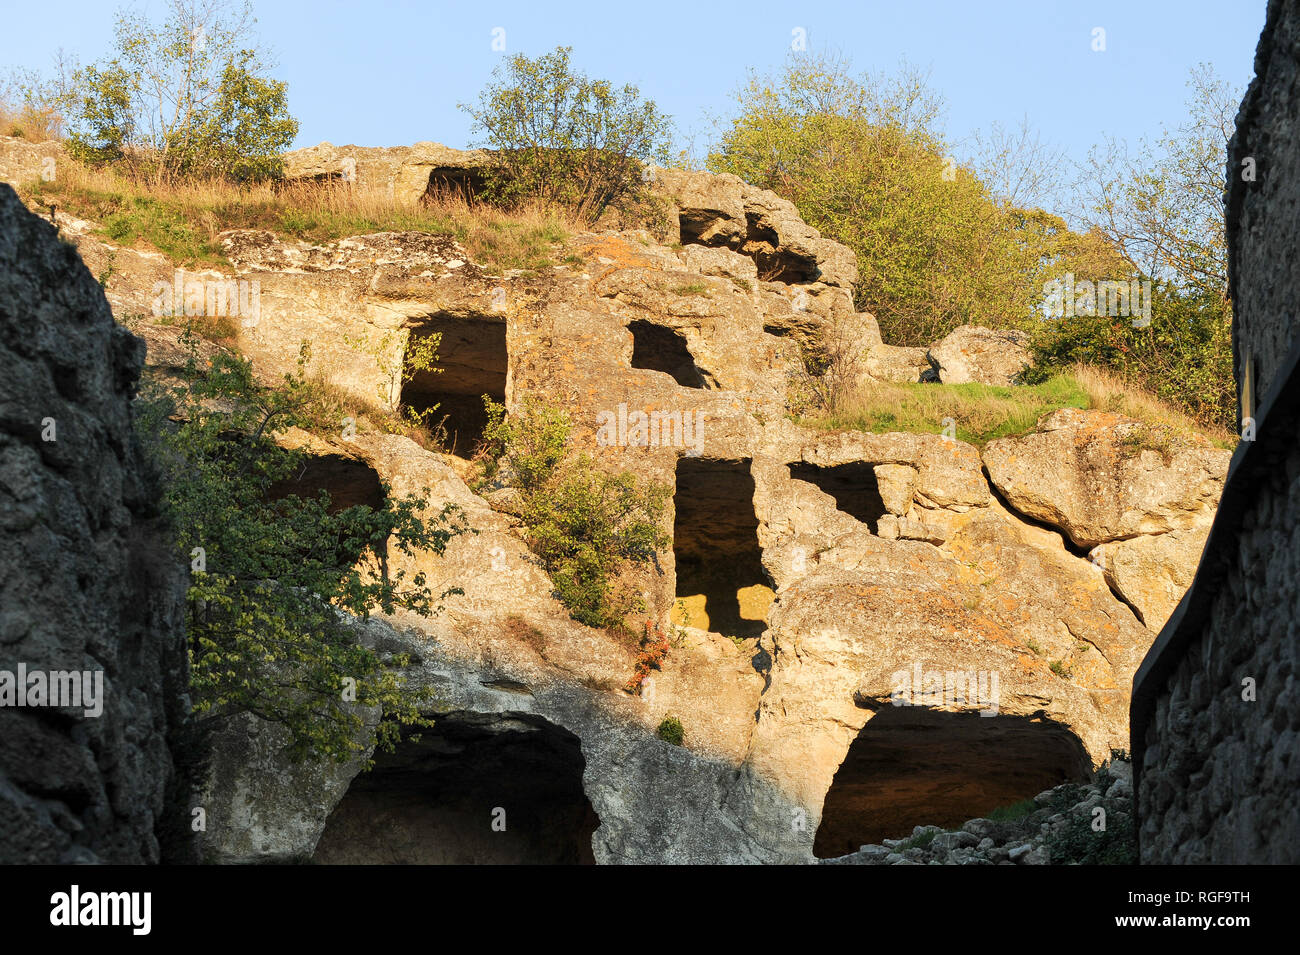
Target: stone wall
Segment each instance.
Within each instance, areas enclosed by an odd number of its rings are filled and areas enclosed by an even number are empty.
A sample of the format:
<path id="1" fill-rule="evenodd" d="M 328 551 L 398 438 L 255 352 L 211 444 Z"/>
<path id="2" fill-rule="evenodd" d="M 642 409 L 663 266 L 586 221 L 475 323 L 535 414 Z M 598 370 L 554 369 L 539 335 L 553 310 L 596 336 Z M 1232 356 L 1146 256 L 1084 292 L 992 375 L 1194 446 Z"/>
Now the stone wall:
<path id="1" fill-rule="evenodd" d="M 1300 170 L 1300 84 L 1295 63 L 1300 41 L 1300 4 L 1273 0 L 1256 56 L 1256 75 L 1241 109 L 1229 161 L 1229 242 L 1238 389 L 1247 391 L 1247 360 L 1255 365 L 1255 399 L 1247 405 L 1257 419 L 1257 435 L 1241 443 L 1231 463 L 1223 497 L 1193 585 L 1157 640 L 1135 680 L 1132 715 L 1141 859 L 1147 863 L 1295 863 L 1300 857 L 1300 695 L 1296 673 L 1300 610 L 1300 376 L 1296 376 L 1295 263 L 1300 241 L 1295 215 L 1295 182 Z M 1240 176 L 1246 157 L 1255 159 L 1257 181 Z"/>
<path id="2" fill-rule="evenodd" d="M 133 431 L 130 403 L 144 355 L 143 343 L 115 324 L 103 292 L 72 246 L 58 238 L 54 227 L 25 210 L 11 188 L 0 184 L 0 507 L 0 843 L 0 863 L 98 862 L 131 864 L 161 861 L 170 832 L 181 832 L 167 794 L 176 773 L 170 746 L 185 717 L 186 659 L 182 625 L 183 566 L 171 552 L 156 515 L 157 494 Z M 83 693 L 74 704 L 37 695 L 41 682 L 54 672 L 75 675 Z"/>
<path id="3" fill-rule="evenodd" d="M 1230 145 L 1227 175 L 1230 272 L 1235 310 L 1233 338 L 1237 379 L 1241 384 L 1247 360 L 1255 364 L 1254 394 L 1261 399 L 1277 380 L 1278 371 L 1295 339 L 1295 284 L 1286 270 L 1294 260 L 1285 256 L 1300 247 L 1300 221 L 1294 213 L 1300 201 L 1300 185 L 1295 174 L 1300 161 L 1300 74 L 1295 57 L 1300 39 L 1300 4 L 1272 0 L 1256 54 L 1254 79 L 1241 105 L 1236 133 Z"/>
<path id="4" fill-rule="evenodd" d="M 1232 552 L 1234 567 L 1215 584 L 1208 616 L 1154 696 L 1154 710 L 1145 731 L 1138 803 L 1142 860 L 1147 863 L 1295 863 L 1300 856 L 1300 735 L 1300 689 L 1296 679 L 1300 629 L 1297 619 L 1300 592 L 1300 451 L 1293 447 L 1285 459 L 1260 473 L 1252 506 L 1244 515 Z"/>

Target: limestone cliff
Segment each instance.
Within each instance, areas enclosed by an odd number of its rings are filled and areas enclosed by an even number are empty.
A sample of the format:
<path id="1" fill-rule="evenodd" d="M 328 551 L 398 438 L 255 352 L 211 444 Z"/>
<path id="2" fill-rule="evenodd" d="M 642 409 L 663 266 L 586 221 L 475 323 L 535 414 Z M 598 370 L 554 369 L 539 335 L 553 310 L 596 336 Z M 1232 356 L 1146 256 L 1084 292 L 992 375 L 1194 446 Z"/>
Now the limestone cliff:
<path id="1" fill-rule="evenodd" d="M 221 767 L 206 792 L 209 856 L 217 860 L 425 861 L 774 862 L 843 854 L 926 822 L 946 826 L 1087 774 L 1127 742 L 1128 685 L 1175 593 L 1147 593 L 1127 570 L 1133 550 L 1177 583 L 1191 577 L 1228 454 L 1199 446 L 1134 456 L 1122 439 L 1132 422 L 1096 411 L 1043 421 L 1040 432 L 979 448 L 941 435 L 820 431 L 791 421 L 790 388 L 803 371 L 799 352 L 834 329 L 867 357 L 860 379 L 1013 381 L 1026 359 L 1021 345 L 969 328 L 927 350 L 885 346 L 874 318 L 853 308 L 854 255 L 805 224 L 789 202 L 732 178 L 660 169 L 654 185 L 671 209 L 674 235 L 604 229 L 572 237 L 544 272 L 492 274 L 449 237 L 389 232 L 315 244 L 244 230 L 220 236 L 234 274 L 198 274 L 194 279 L 258 283 L 258 312 L 239 321 L 236 345 L 268 376 L 291 369 L 305 340 L 317 370 L 357 402 L 440 404 L 457 453 L 433 454 L 406 438 L 374 431 L 289 436 L 323 461 L 321 486 L 346 492 L 348 473 L 370 472 L 400 494 L 430 488 L 429 508 L 458 503 L 478 533 L 455 539 L 444 555 L 413 558 L 433 588 L 462 587 L 439 618 L 375 621 L 366 639 L 415 656 L 408 677 L 446 701 L 431 741 L 402 746 L 367 775 L 296 768 L 281 760 L 273 735 L 244 726 L 218 746 Z M 672 544 L 638 583 L 654 621 L 676 625 L 673 647 L 647 693 L 624 692 L 633 661 L 625 642 L 572 621 L 524 544 L 515 519 L 468 488 L 465 455 L 482 429 L 481 394 L 516 408 L 531 394 L 571 414 L 575 446 L 612 471 L 628 469 L 673 487 Z M 368 151 L 324 145 L 289 156 L 292 175 L 388 183 L 409 202 L 450 187 L 472 194 L 476 157 L 432 145 Z M 176 267 L 156 252 L 111 247 L 89 223 L 55 215 L 93 271 L 113 270 L 106 291 L 120 317 L 146 316 Z M 546 837 L 528 841 L 543 823 L 522 823 L 518 843 L 492 842 L 490 812 L 511 805 L 555 805 Z M 396 375 L 410 340 L 440 332 L 442 373 L 402 384 Z M 175 326 L 134 318 L 160 373 L 173 358 Z M 654 730 L 670 714 L 687 728 L 683 748 L 661 740 Z M 1135 499 L 1100 499 L 1136 476 L 1147 482 Z M 444 812 L 418 793 L 443 792 Z"/>

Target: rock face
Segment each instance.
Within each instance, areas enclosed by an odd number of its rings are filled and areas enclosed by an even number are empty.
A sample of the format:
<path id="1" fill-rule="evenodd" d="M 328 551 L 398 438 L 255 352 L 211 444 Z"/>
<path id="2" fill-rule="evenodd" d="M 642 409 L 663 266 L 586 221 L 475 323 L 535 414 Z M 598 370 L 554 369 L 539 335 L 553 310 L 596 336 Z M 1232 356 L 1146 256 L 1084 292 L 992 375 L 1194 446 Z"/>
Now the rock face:
<path id="1" fill-rule="evenodd" d="M 1104 412 L 1063 409 L 1047 416 L 1032 434 L 990 442 L 982 456 L 991 481 L 1012 508 L 1026 516 L 1062 529 L 1076 546 L 1090 549 L 1090 559 L 1104 570 L 1109 585 L 1132 606 L 1149 629 L 1159 631 L 1192 580 L 1222 490 L 1230 453 L 1192 438 L 1162 434 L 1139 422 Z"/>
<path id="2" fill-rule="evenodd" d="M 888 350 L 872 317 L 853 308 L 851 254 L 803 224 L 789 204 L 728 178 L 661 170 L 656 186 L 675 211 L 680 249 L 638 231 L 582 233 L 553 250 L 551 269 L 494 274 L 449 237 L 389 232 L 312 245 L 245 230 L 220 236 L 234 274 L 193 277 L 257 285 L 260 309 L 233 328 L 234 343 L 268 379 L 294 368 L 303 342 L 311 344 L 309 373 L 322 375 L 357 409 L 440 406 L 456 453 L 438 454 L 375 427 L 286 436 L 318 461 L 313 480 L 334 494 L 357 495 L 379 483 L 425 496 L 430 510 L 456 503 L 476 533 L 455 538 L 444 554 L 389 555 L 435 588 L 461 587 L 438 617 L 370 621 L 365 638 L 415 657 L 406 679 L 436 700 L 443 730 L 378 758 L 373 773 L 288 766 L 267 727 L 236 727 L 217 741 L 203 850 L 215 861 L 306 858 L 376 862 L 384 842 L 366 820 L 392 821 L 395 849 L 408 861 L 472 858 L 525 861 L 592 860 L 599 862 L 802 862 L 943 818 L 964 819 L 1065 781 L 1081 782 L 1127 740 L 1127 686 L 1152 637 L 1094 564 L 1033 518 L 1010 459 L 1006 491 L 976 447 L 937 435 L 819 431 L 794 424 L 788 416 L 808 351 L 843 341 L 867 351 L 866 379 L 880 372 L 917 382 L 929 368 L 924 349 Z M 671 545 L 632 583 L 645 599 L 647 621 L 668 631 L 671 651 L 640 695 L 627 693 L 636 643 L 573 622 L 523 542 L 508 486 L 470 490 L 468 455 L 483 427 L 482 394 L 517 410 L 530 396 L 571 416 L 571 446 L 602 468 L 669 485 Z M 59 217 L 94 272 L 114 264 L 106 294 L 122 315 L 148 313 L 158 283 L 172 282 L 175 269 L 158 255 L 108 246 L 90 224 Z M 1054 499 L 1056 527 L 1106 529 L 1100 542 L 1123 541 L 1200 497 L 1189 492 L 1139 500 L 1155 517 L 1097 514 Z M 1088 419 L 1071 460 L 1083 468 L 1121 445 L 1123 421 Z M 160 375 L 177 360 L 173 319 L 138 321 Z M 411 342 L 439 333 L 441 375 L 400 377 Z M 419 166 L 413 151 L 356 160 L 360 182 Z M 518 841 L 480 841 L 496 807 L 517 821 Z M 325 150 L 294 160 L 301 176 L 329 176 L 338 156 Z M 953 756 L 942 770 L 921 763 L 921 736 Z M 656 730 L 668 716 L 682 721 L 684 747 L 660 740 Z M 424 784 L 451 797 L 437 813 L 411 795 Z M 510 806 L 555 805 L 551 827 Z M 431 856 L 418 833 L 459 833 Z M 863 771 L 870 765 L 889 767 L 888 786 Z M 1042 771 L 995 773 L 1007 761 Z"/>
<path id="3" fill-rule="evenodd" d="M 187 668 L 182 615 L 184 572 L 154 511 L 157 494 L 132 428 L 130 403 L 143 357 L 142 343 L 115 324 L 101 289 L 71 247 L 58 239 L 54 228 L 25 210 L 9 186 L 0 185 L 0 395 L 0 563 L 5 569 L 0 615 L 0 863 L 96 862 L 134 864 L 160 861 L 167 832 L 189 808 L 169 805 L 166 792 L 174 770 L 169 744 L 185 717 Z M 56 673 L 60 689 L 58 708 L 38 703 L 32 676 Z M 18 691 L 14 681 L 23 670 L 29 678 Z M 84 695 L 70 696 L 74 682 Z"/>
<path id="4" fill-rule="evenodd" d="M 1013 508 L 1031 518 L 1062 528 L 1076 545 L 1090 548 L 1104 542 L 1208 524 L 1219 497 L 1230 453 L 1205 444 L 1170 445 L 1162 440 L 1153 447 L 1148 426 L 1106 412 L 1063 409 L 1046 416 L 1034 433 L 990 442 L 982 456 L 992 482 Z"/>
<path id="5" fill-rule="evenodd" d="M 963 325 L 929 347 L 925 357 L 934 370 L 940 382 L 947 384 L 977 383 L 1005 387 L 1018 384 L 1020 376 L 1033 362 L 1027 347 L 1028 334 L 1008 330 L 997 330 L 971 325 Z"/>
<path id="6" fill-rule="evenodd" d="M 1255 58 L 1256 75 L 1241 106 L 1227 164 L 1228 200 L 1227 235 L 1233 314 L 1234 361 L 1242 419 L 1253 419 L 1234 458 L 1197 578 L 1142 667 L 1135 684 L 1132 710 L 1141 860 L 1146 863 L 1281 864 L 1300 862 L 1300 684 L 1297 676 L 1300 623 L 1300 379 L 1295 372 L 1300 336 L 1292 304 L 1298 291 L 1293 263 L 1300 252 L 1300 234 L 1294 213 L 1300 162 L 1300 78 L 1295 67 L 1300 43 L 1300 11 L 1295 3 L 1271 1 Z M 1247 178 L 1242 170 L 1256 167 L 1270 173 Z"/>
<path id="7" fill-rule="evenodd" d="M 0 181 L 22 186 L 36 180 L 56 180 L 58 173 L 58 164 L 63 158 L 63 147 L 57 142 L 32 143 L 24 139 L 0 135 Z"/>
<path id="8" fill-rule="evenodd" d="M 285 153 L 285 177 L 290 180 L 324 182 L 341 180 L 361 184 L 380 191 L 400 202 L 415 204 L 428 195 L 456 195 L 469 199 L 482 187 L 482 168 L 488 163 L 489 157 L 481 151 L 462 151 L 430 142 L 420 142 L 411 146 L 379 147 L 336 146 L 325 141 L 315 146 Z"/>

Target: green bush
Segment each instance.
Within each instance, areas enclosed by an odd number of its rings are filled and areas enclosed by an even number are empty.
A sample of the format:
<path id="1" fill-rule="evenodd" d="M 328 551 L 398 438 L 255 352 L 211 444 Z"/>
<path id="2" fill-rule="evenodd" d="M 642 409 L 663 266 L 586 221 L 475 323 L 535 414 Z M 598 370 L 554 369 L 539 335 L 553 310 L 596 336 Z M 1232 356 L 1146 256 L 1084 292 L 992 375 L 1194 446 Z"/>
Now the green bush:
<path id="1" fill-rule="evenodd" d="M 1166 282 L 1152 284 L 1150 324 L 1135 323 L 1130 317 L 1078 316 L 1045 320 L 1032 330 L 1031 348 L 1036 365 L 1034 374 L 1041 377 L 1078 363 L 1110 368 L 1138 383 L 1199 422 L 1233 430 L 1236 412 L 1236 389 L 1232 371 L 1231 306 L 1220 291 L 1196 292 Z"/>
<path id="2" fill-rule="evenodd" d="M 194 710 L 204 722 L 248 712 L 288 728 L 292 756 L 346 760 L 367 747 L 357 706 L 380 706 L 387 717 L 379 727 L 377 743 L 383 749 L 395 743 L 402 724 L 425 725 L 415 699 L 404 693 L 393 671 L 378 654 L 360 643 L 354 622 L 377 608 L 388 614 L 402 608 L 427 617 L 439 608 L 422 575 L 389 570 L 387 555 L 425 550 L 441 554 L 449 540 L 465 528 L 451 507 L 427 522 L 419 513 L 424 502 L 415 496 L 387 500 L 379 507 L 332 508 L 326 491 L 314 498 L 273 495 L 272 488 L 300 468 L 302 456 L 277 445 L 272 436 L 286 427 L 338 427 L 338 420 L 322 422 L 320 397 L 302 371 L 308 357 L 304 347 L 297 372 L 276 389 L 257 384 L 249 361 L 222 352 L 202 371 L 192 353 L 180 384 L 138 400 L 137 428 L 164 473 L 163 503 L 191 576 L 186 602 Z"/>
<path id="3" fill-rule="evenodd" d="M 1001 206 L 971 170 L 953 163 L 938 129 L 939 104 L 920 75 L 910 71 L 894 77 L 852 75 L 846 64 L 828 56 L 795 55 L 776 76 L 752 76 L 736 95 L 736 114 L 724 128 L 718 148 L 708 157 L 707 168 L 716 173 L 730 173 L 792 201 L 809 224 L 856 251 L 859 265 L 857 307 L 875 313 L 888 343 L 925 346 L 975 317 L 985 326 L 1024 325 L 1042 291 L 1039 273 L 1047 249 L 1053 249 L 1067 230 L 1058 218 Z"/>
<path id="4" fill-rule="evenodd" d="M 517 414 L 506 416 L 504 407 L 484 395 L 488 419 L 481 456 L 487 480 L 518 489 L 527 542 L 550 575 L 558 597 L 577 621 L 595 627 L 624 627 L 628 615 L 645 609 L 643 599 L 631 588 L 616 581 L 624 567 L 649 564 L 670 541 L 660 526 L 670 489 L 657 483 L 643 484 L 629 471 L 612 475 L 598 469 L 588 455 L 567 456 L 571 424 L 566 413 L 544 406 L 534 397 L 527 399 Z"/>
<path id="5" fill-rule="evenodd" d="M 660 739 L 673 745 L 682 746 L 684 741 L 684 728 L 682 722 L 676 717 L 670 716 L 663 719 L 657 729 L 657 735 Z"/>
<path id="6" fill-rule="evenodd" d="M 481 136 L 481 143 L 495 151 L 488 189 L 492 198 L 509 205 L 529 200 L 566 206 L 581 218 L 593 222 L 611 204 L 640 199 L 643 164 L 667 164 L 670 121 L 651 100 L 642 99 L 636 86 L 615 87 L 607 81 L 591 79 L 571 66 L 571 47 L 560 47 L 534 60 L 518 53 L 506 60 L 480 95 L 477 108 L 460 104 L 473 118 L 473 130 Z"/>

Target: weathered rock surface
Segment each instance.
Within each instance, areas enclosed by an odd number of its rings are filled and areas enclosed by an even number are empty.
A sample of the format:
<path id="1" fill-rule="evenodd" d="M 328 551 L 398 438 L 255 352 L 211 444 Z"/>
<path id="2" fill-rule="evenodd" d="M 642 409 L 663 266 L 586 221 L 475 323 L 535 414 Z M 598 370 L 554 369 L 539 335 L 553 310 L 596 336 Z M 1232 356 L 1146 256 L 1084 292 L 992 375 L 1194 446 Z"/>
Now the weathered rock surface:
<path id="1" fill-rule="evenodd" d="M 857 280 L 856 255 L 844 245 L 821 236 L 819 232 L 805 223 L 792 203 L 767 190 L 755 188 L 734 175 L 677 169 L 656 169 L 653 189 L 673 202 L 677 208 L 683 242 L 731 248 L 755 259 L 761 279 L 789 282 L 818 282 L 850 289 Z"/>
<path id="2" fill-rule="evenodd" d="M 1230 453 L 1201 440 L 1154 436 L 1147 425 L 1106 412 L 1063 409 L 1046 416 L 1032 434 L 989 442 L 982 456 L 993 484 L 1017 512 L 1063 529 L 1077 545 L 1090 548 L 1107 541 L 1202 526 L 1211 520 L 1222 488 Z"/>
<path id="3" fill-rule="evenodd" d="M 415 204 L 427 195 L 456 194 L 470 199 L 482 186 L 482 171 L 490 162 L 489 155 L 480 150 L 459 150 L 431 142 L 420 142 L 411 146 L 381 147 L 335 146 L 327 141 L 314 146 L 285 153 L 285 177 L 291 180 L 322 181 L 338 180 L 351 182 L 384 192 L 399 202 Z"/>
<path id="4" fill-rule="evenodd" d="M 977 383 L 1005 387 L 1018 384 L 1020 375 L 1033 363 L 1027 346 L 1028 334 L 1010 330 L 996 330 L 974 325 L 963 325 L 929 347 L 925 356 L 941 383 L 950 384 Z"/>
<path id="5" fill-rule="evenodd" d="M 1134 608 L 1146 626 L 1153 631 L 1161 630 L 1191 583 L 1209 532 L 1207 524 L 1195 527 L 1099 544 L 1089 556 L 1101 566 L 1112 589 Z"/>
<path id="6" fill-rule="evenodd" d="M 0 181 L 18 186 L 25 185 L 37 180 L 51 181 L 57 179 L 59 162 L 64 158 L 63 145 L 54 141 L 35 143 L 16 137 L 0 136 Z"/>
<path id="7" fill-rule="evenodd" d="M 1300 93 L 1300 6 L 1285 0 L 1271 0 L 1255 56 L 1255 75 L 1240 107 L 1226 162 L 1227 204 L 1226 229 L 1234 359 L 1240 416 L 1256 418 L 1237 454 L 1207 550 L 1183 613 L 1172 618 L 1136 686 L 1132 715 L 1141 859 L 1145 864 L 1278 865 L 1300 862 L 1300 653 L 1300 426 L 1293 359 L 1300 334 L 1295 308 L 1300 229 L 1295 212 L 1300 188 Z M 1257 167 L 1269 174 L 1245 175 Z"/>
<path id="8" fill-rule="evenodd" d="M 187 661 L 183 625 L 184 571 L 156 514 L 157 491 L 133 430 L 130 404 L 143 358 L 143 344 L 115 324 L 105 296 L 72 247 L 58 240 L 54 228 L 26 210 L 8 186 L 0 185 L 0 438 L 0 566 L 5 567 L 0 617 L 0 863 L 96 862 L 132 864 L 158 862 L 179 825 L 166 793 L 175 768 L 169 744 L 186 715 Z M 55 708 L 18 704 L 13 683 L 20 666 L 30 673 L 68 673 L 103 690 L 96 702 Z"/>
<path id="9" fill-rule="evenodd" d="M 571 415 L 573 449 L 590 454 L 595 465 L 675 487 L 669 522 L 676 540 L 635 583 L 654 622 L 667 623 L 680 599 L 707 606 L 708 624 L 675 628 L 670 653 L 642 696 L 627 694 L 635 647 L 570 619 L 521 537 L 507 484 L 475 495 L 465 483 L 474 422 L 454 457 L 372 428 L 287 437 L 340 474 L 361 469 L 401 493 L 425 495 L 430 514 L 454 503 L 475 533 L 455 537 L 444 555 L 391 556 L 437 589 L 459 587 L 438 617 L 372 622 L 367 639 L 415 654 L 408 677 L 435 699 L 453 747 L 483 744 L 507 753 L 518 737 L 561 751 L 599 823 L 587 840 L 596 861 L 810 861 L 820 824 L 852 830 L 842 818 L 824 819 L 823 803 L 859 737 L 926 731 L 921 712 L 954 747 L 970 738 L 1024 762 L 1045 761 L 1060 778 L 1080 778 L 1126 740 L 1127 682 L 1151 639 L 1096 565 L 1067 549 L 1059 534 L 1021 519 L 1018 493 L 992 494 L 979 450 L 938 435 L 838 433 L 805 429 L 789 420 L 789 384 L 802 370 L 800 352 L 838 335 L 867 349 L 866 375 L 918 382 L 930 367 L 923 350 L 884 346 L 874 317 L 853 308 L 851 261 L 792 217 L 793 208 L 723 178 L 664 171 L 659 186 L 674 197 L 685 245 L 671 250 L 641 232 L 583 234 L 554 251 L 559 265 L 536 274 L 491 274 L 449 237 L 389 232 L 314 245 L 247 230 L 221 236 L 235 275 L 199 274 L 196 279 L 258 282 L 260 309 L 234 324 L 234 343 L 269 378 L 294 369 L 302 342 L 311 344 L 309 373 L 323 376 L 359 408 L 425 399 L 459 411 L 487 392 L 514 410 L 530 395 Z M 416 824 L 381 772 L 358 784 L 354 765 L 320 772 L 283 764 L 274 732 L 241 727 L 217 743 L 221 775 L 207 791 L 209 857 L 224 861 L 301 858 L 357 859 L 374 848 L 359 826 L 374 805 Z M 110 246 L 87 224 L 59 216 L 121 315 L 149 313 L 157 282 L 172 283 L 175 269 L 159 255 Z M 924 669 L 998 676 L 997 714 L 953 727 L 973 710 L 966 703 L 902 708 L 911 722 L 900 728 L 890 698 L 898 672 Z M 441 333 L 441 377 L 404 396 L 397 375 L 412 337 Z M 139 319 L 160 372 L 179 361 L 175 318 Z M 360 182 L 419 166 L 412 155 L 355 155 Z M 721 608 L 743 589 L 765 591 L 772 607 L 753 617 Z M 301 176 L 333 176 L 338 154 L 323 149 L 294 161 Z M 954 763 L 940 788 L 971 794 L 970 763 Z M 686 746 L 675 748 L 655 735 L 667 715 L 683 721 Z M 692 561 L 731 581 L 728 594 L 692 576 Z M 1118 445 L 1124 424 L 1092 421 L 1101 445 Z M 416 852 L 417 839 L 401 837 L 402 853 Z M 422 760 L 408 751 L 397 766 Z"/>

